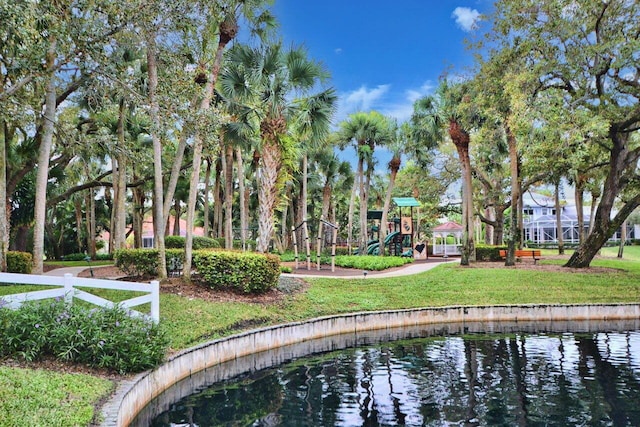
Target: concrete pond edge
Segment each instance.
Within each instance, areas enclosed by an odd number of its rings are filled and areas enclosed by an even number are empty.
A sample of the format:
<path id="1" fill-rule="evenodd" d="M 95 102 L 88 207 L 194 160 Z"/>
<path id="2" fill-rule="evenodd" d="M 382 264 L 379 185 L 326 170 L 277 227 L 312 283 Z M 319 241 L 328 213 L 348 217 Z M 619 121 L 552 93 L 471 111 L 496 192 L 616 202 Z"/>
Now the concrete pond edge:
<path id="1" fill-rule="evenodd" d="M 199 372 L 242 357 L 313 340 L 344 334 L 357 334 L 369 331 L 437 324 L 511 322 L 568 321 L 608 321 L 640 319 L 640 304 L 549 304 L 543 305 L 452 306 L 352 313 L 322 317 L 308 320 L 256 329 L 204 343 L 177 353 L 156 369 L 144 372 L 128 380 L 121 381 L 115 392 L 102 408 L 102 427 L 128 426 L 147 405 L 171 386 Z"/>

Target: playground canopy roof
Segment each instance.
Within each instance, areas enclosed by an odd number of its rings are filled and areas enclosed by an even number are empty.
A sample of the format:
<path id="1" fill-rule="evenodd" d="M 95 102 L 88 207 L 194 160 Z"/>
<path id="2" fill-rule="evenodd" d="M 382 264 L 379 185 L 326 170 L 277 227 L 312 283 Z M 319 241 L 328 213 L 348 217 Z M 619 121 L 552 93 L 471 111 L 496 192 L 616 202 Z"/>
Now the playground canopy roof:
<path id="1" fill-rule="evenodd" d="M 399 208 L 400 207 L 419 207 L 420 203 L 413 197 L 395 197 L 397 198 L 393 198 L 393 200 Z"/>

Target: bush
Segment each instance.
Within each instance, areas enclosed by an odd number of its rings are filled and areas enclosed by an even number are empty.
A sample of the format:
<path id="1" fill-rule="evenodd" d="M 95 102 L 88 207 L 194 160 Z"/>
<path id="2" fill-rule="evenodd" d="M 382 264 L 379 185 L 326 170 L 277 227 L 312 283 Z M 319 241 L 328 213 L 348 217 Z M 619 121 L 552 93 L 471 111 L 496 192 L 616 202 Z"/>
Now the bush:
<path id="1" fill-rule="evenodd" d="M 122 270 L 129 276 L 137 277 L 148 276 L 157 276 L 159 267 L 158 256 L 159 252 L 155 249 L 123 249 L 115 252 L 114 256 L 115 260 L 115 266 Z M 167 267 L 171 272 L 181 269 L 181 266 L 184 261 L 184 251 L 180 249 L 166 249 L 165 254 Z"/>
<path id="2" fill-rule="evenodd" d="M 476 257 L 477 261 L 499 261 L 503 260 L 499 253 L 500 250 L 507 250 L 507 246 L 498 246 L 480 245 L 476 245 Z"/>
<path id="3" fill-rule="evenodd" d="M 7 268 L 7 272 L 11 273 L 15 273 L 30 274 L 32 270 L 33 262 L 32 255 L 31 253 L 15 251 L 8 251 L 6 255 Z"/>
<path id="4" fill-rule="evenodd" d="M 83 253 L 73 253 L 75 254 L 71 254 L 65 255 L 61 258 L 65 261 L 84 261 L 87 257 L 87 255 Z"/>
<path id="5" fill-rule="evenodd" d="M 114 252 L 115 266 L 130 276 L 153 276 L 157 275 L 159 265 L 158 258 L 159 251 L 155 249 L 121 249 Z"/>
<path id="6" fill-rule="evenodd" d="M 335 264 L 340 267 L 351 268 L 374 271 L 379 271 L 394 267 L 398 267 L 413 262 L 413 258 L 408 257 L 386 256 L 358 255 L 354 255 L 350 256 L 336 256 Z"/>
<path id="7" fill-rule="evenodd" d="M 193 236 L 192 249 L 194 250 L 205 249 L 220 248 L 224 246 L 224 238 L 221 246 L 218 240 L 220 239 L 214 239 L 205 237 L 197 236 Z M 182 236 L 165 236 L 165 247 L 168 249 L 185 249 L 185 244 L 186 238 Z"/>
<path id="8" fill-rule="evenodd" d="M 99 254 L 96 254 L 96 260 L 103 261 L 109 260 L 113 260 L 113 255 L 109 253 L 103 253 Z"/>
<path id="9" fill-rule="evenodd" d="M 162 362 L 168 348 L 168 342 L 164 330 L 158 325 L 140 318 L 131 318 L 123 308 L 89 308 L 79 305 L 69 305 L 60 299 L 53 301 L 29 301 L 17 310 L 2 308 L 0 299 L 0 357 L 9 356 L 32 361 L 48 356 L 67 361 L 81 363 L 91 367 L 109 369 L 122 374 L 141 371 L 155 367 Z"/>
<path id="10" fill-rule="evenodd" d="M 252 293 L 262 293 L 275 288 L 277 286 L 280 273 L 280 260 L 278 256 L 267 254 L 248 253 L 225 251 L 196 251 L 193 257 L 193 264 L 206 285 L 214 289 L 226 289 L 247 294 Z"/>

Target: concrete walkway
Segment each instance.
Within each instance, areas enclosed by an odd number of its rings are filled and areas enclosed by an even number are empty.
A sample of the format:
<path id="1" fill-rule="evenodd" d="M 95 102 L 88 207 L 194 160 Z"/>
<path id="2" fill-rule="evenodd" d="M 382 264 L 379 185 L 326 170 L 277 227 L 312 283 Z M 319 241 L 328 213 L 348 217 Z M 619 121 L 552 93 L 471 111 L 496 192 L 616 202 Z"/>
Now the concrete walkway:
<path id="1" fill-rule="evenodd" d="M 43 275 L 50 276 L 59 276 L 61 277 L 68 273 L 74 275 L 72 276 L 76 276 L 81 272 L 88 268 L 89 267 L 85 267 L 81 266 L 79 267 L 71 267 L 57 268 L 44 273 L 43 274 Z"/>
<path id="2" fill-rule="evenodd" d="M 421 273 L 432 269 L 442 264 L 449 263 L 459 263 L 461 259 L 457 258 L 452 259 L 444 259 L 430 262 L 418 261 L 406 265 L 398 269 L 391 271 L 382 272 L 368 271 L 365 276 L 364 271 L 359 271 L 346 275 L 335 275 L 329 270 L 325 270 L 308 274 L 302 273 L 284 273 L 283 276 L 290 277 L 306 278 L 323 277 L 341 279 L 366 279 L 367 277 L 372 278 L 384 278 L 406 276 Z M 300 268 L 298 271 L 302 271 Z"/>
<path id="3" fill-rule="evenodd" d="M 421 273 L 432 269 L 439 265 L 446 263 L 459 263 L 459 258 L 441 259 L 435 261 L 424 262 L 423 260 L 418 260 L 412 263 L 391 271 L 375 272 L 377 271 L 367 271 L 366 277 L 363 271 L 357 270 L 352 273 L 339 275 L 334 274 L 324 266 L 323 271 L 316 271 L 314 266 L 313 272 L 308 273 L 283 273 L 283 276 L 290 277 L 305 278 L 324 277 L 329 278 L 346 279 L 384 278 L 406 276 Z M 81 265 L 77 267 L 67 267 L 54 269 L 44 273 L 44 275 L 62 277 L 68 273 L 75 277 L 81 272 L 90 268 Z M 94 270 L 100 268 L 100 266 L 93 266 Z M 300 268 L 298 271 L 307 271 Z"/>

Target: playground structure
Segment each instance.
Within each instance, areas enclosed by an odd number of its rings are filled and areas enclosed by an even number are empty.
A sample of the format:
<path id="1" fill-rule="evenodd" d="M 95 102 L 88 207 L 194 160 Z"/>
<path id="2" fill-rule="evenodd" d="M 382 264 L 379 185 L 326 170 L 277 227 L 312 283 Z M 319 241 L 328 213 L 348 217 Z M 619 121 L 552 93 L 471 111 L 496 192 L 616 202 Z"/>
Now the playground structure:
<path id="1" fill-rule="evenodd" d="M 419 202 L 413 197 L 407 197 L 403 198 L 392 198 L 398 209 L 398 216 L 393 218 L 386 225 L 380 224 L 371 226 L 372 234 L 377 232 L 377 236 L 371 239 L 367 242 L 366 255 L 376 255 L 380 254 L 380 227 L 387 227 L 388 233 L 382 243 L 386 253 L 392 256 L 396 256 L 413 257 L 414 237 L 414 228 L 413 208 L 420 206 Z M 382 211 L 376 210 L 370 210 L 367 214 L 367 220 L 381 220 L 382 216 Z M 357 254 L 358 250 L 353 253 Z M 408 212 L 405 210 L 409 208 Z"/>
<path id="2" fill-rule="evenodd" d="M 373 225 L 371 229 L 372 233 L 377 233 L 377 237 L 367 241 L 366 255 L 380 255 L 381 243 L 387 254 L 393 256 L 414 257 L 414 227 L 413 208 L 421 205 L 413 196 L 404 198 L 392 198 L 398 209 L 398 215 L 386 224 Z M 300 224 L 291 227 L 292 239 L 294 250 L 295 269 L 299 269 L 300 257 L 300 249 L 297 234 L 301 229 L 306 257 L 307 270 L 311 270 L 311 244 L 309 234 L 308 220 L 305 218 Z M 329 227 L 331 231 L 331 271 L 335 272 L 335 265 L 338 225 L 330 222 L 321 217 L 318 223 L 318 229 L 316 251 L 316 258 L 317 270 L 320 270 L 323 233 L 323 227 Z M 382 211 L 367 211 L 367 219 L 380 221 L 382 217 Z M 380 230 L 383 226 L 388 228 L 388 232 L 382 243 L 380 239 Z M 358 253 L 357 249 L 354 254 Z M 425 245 L 421 245 L 423 249 Z"/>

